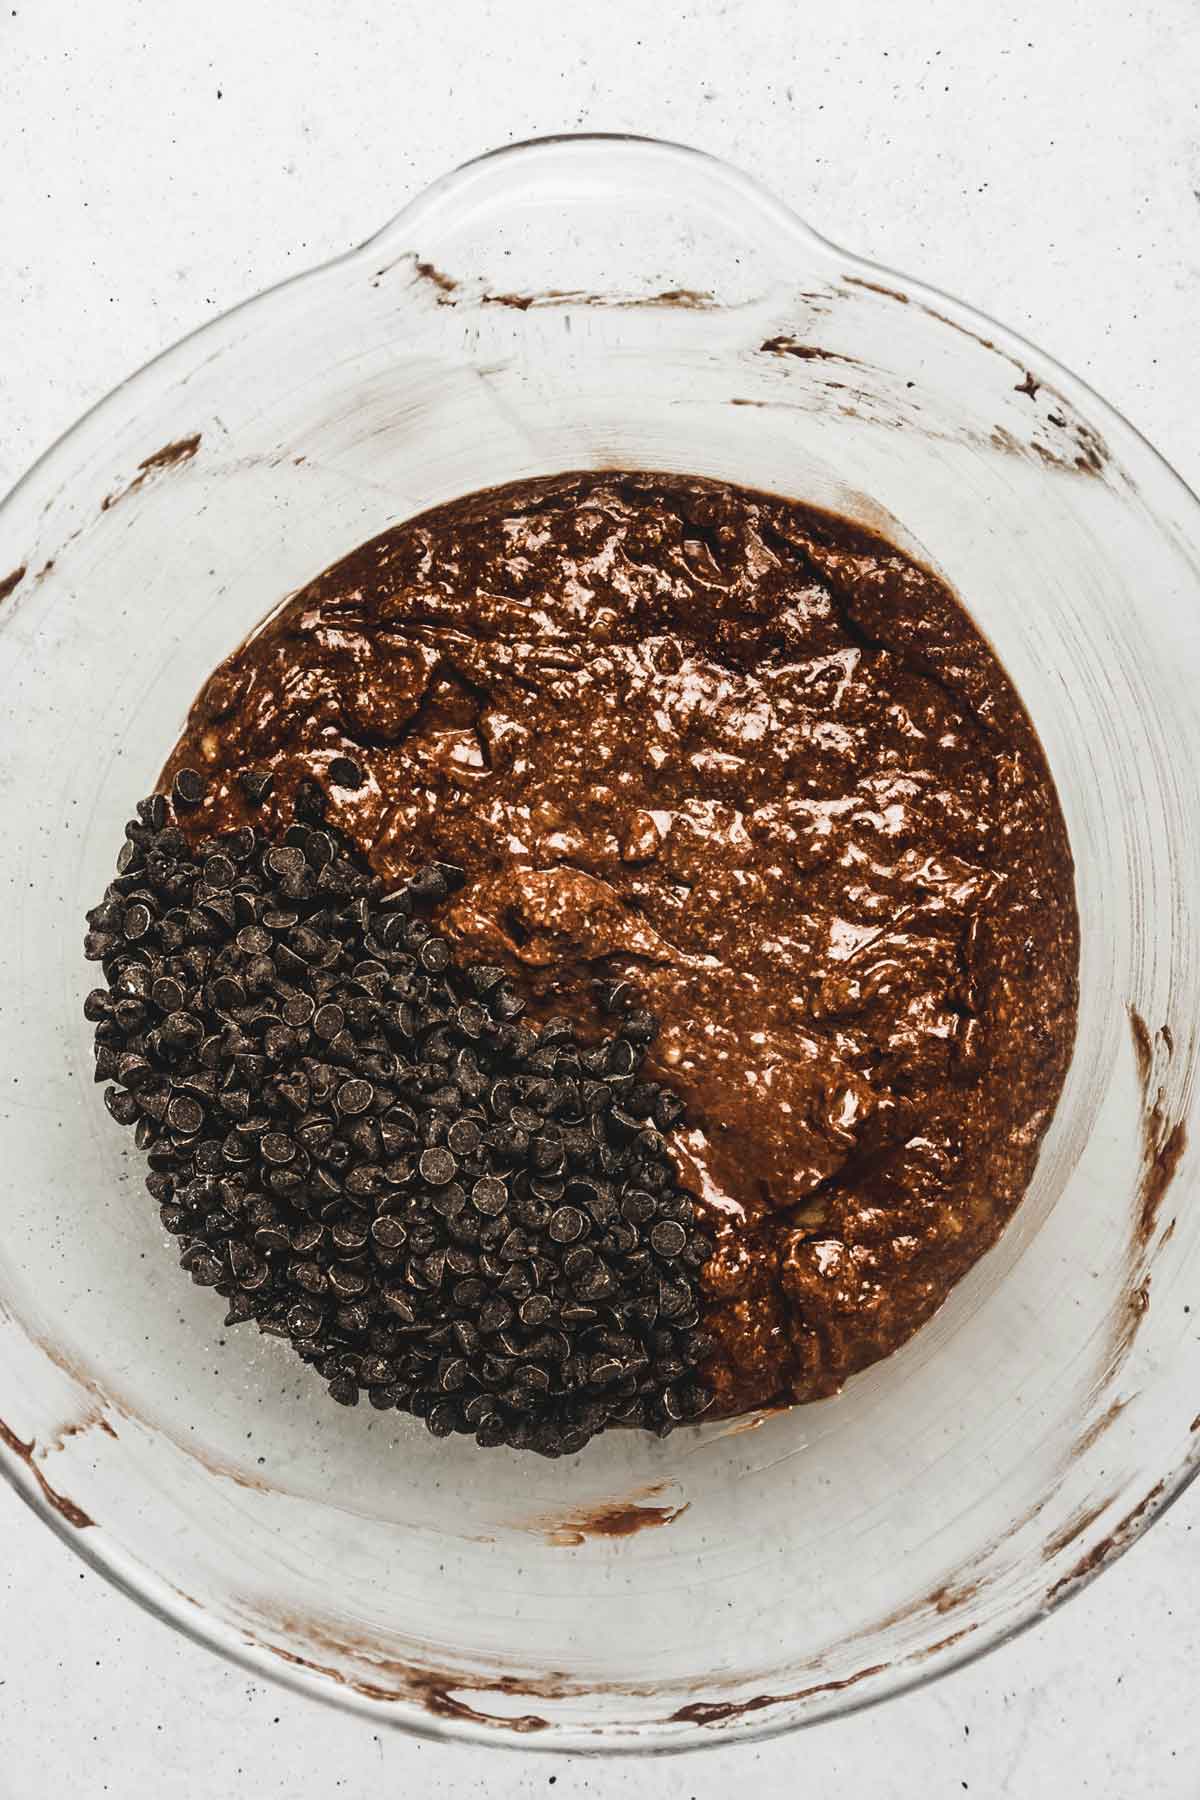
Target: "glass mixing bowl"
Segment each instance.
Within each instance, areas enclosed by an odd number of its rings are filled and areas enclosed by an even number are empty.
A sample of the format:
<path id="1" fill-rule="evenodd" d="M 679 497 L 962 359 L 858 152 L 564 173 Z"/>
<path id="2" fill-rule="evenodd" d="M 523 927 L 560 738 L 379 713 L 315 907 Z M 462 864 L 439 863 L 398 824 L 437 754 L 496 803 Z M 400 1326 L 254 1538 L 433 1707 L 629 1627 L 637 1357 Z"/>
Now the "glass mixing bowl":
<path id="1" fill-rule="evenodd" d="M 837 250 L 746 177 L 688 149 L 629 139 L 571 138 L 516 146 L 439 180 L 368 245 L 213 322 L 123 384 L 42 459 L 0 509 L 0 673 L 5 709 L 0 815 L 7 903 L 0 958 L 6 1064 L 0 1278 L 0 1463 L 19 1493 L 86 1560 L 174 1626 L 264 1674 L 409 1729 L 534 1747 L 661 1749 L 779 1731 L 900 1692 L 1012 1636 L 1099 1571 L 1185 1487 L 1200 1459 L 1200 1343 L 1187 1305 L 1200 1286 L 1196 1158 L 1187 1148 L 1200 1004 L 1196 771 L 1200 766 L 1200 504 L 1128 424 L 1048 357 L 954 301 Z M 990 637 L 1033 713 L 1058 783 L 1078 863 L 1082 993 L 1077 1050 L 1030 1192 L 1009 1231 L 909 1346 L 827 1403 L 656 1440 L 615 1433 L 559 1464 L 431 1437 L 411 1419 L 332 1407 L 283 1345 L 219 1329 L 216 1302 L 174 1268 L 127 1135 L 113 1128 L 92 1087 L 81 916 L 102 890 L 134 798 L 150 788 L 203 677 L 284 595 L 363 539 L 439 500 L 522 476 L 601 465 L 696 472 L 816 501 L 882 530 L 940 569 Z"/>

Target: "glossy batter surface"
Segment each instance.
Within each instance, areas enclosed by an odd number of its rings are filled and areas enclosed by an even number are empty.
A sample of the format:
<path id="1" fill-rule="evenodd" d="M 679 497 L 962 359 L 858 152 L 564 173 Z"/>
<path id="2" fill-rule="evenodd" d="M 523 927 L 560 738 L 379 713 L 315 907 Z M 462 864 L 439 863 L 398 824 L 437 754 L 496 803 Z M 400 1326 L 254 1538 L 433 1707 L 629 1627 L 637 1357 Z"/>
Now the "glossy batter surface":
<path id="1" fill-rule="evenodd" d="M 687 1100 L 687 1118 L 669 1141 L 687 1183 L 710 1211 L 718 1248 L 704 1275 L 718 1412 L 822 1395 L 908 1338 L 1002 1229 L 1025 1189 L 1065 1073 L 1074 1029 L 1078 938 L 1068 837 L 1039 741 L 1004 670 L 946 586 L 890 545 L 845 521 L 797 504 L 697 479 L 610 473 L 563 476 L 475 495 L 410 521 L 358 549 L 302 590 L 208 681 L 166 773 L 193 763 L 210 781 L 194 830 L 290 819 L 297 782 L 313 776 L 329 791 L 329 816 L 391 877 L 435 858 L 463 865 L 469 881 L 442 921 L 467 954 L 509 965 L 539 1007 L 599 1027 L 595 983 L 625 977 L 663 1021 L 652 1070 Z M 265 808 L 249 811 L 237 775 L 269 767 L 276 783 Z M 359 788 L 336 785 L 329 765 L 347 756 L 363 771 Z"/>

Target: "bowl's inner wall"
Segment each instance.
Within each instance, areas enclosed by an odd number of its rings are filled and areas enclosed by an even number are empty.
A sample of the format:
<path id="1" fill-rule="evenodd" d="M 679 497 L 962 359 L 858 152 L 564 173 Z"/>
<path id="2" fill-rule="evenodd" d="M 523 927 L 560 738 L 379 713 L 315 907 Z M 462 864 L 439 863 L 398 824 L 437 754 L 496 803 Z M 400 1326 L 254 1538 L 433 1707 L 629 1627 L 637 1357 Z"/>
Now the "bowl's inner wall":
<path id="1" fill-rule="evenodd" d="M 485 1708 L 624 1729 L 696 1698 L 797 1692 L 860 1675 L 878 1686 L 956 1633 L 987 1632 L 1028 1612 L 1046 1591 L 1040 1548 L 1076 1516 L 1179 1464 L 1184 1283 L 1200 1268 L 1200 1218 L 1167 1201 L 1177 1229 L 1155 1255 L 1151 1311 L 1129 1334 L 1145 1124 L 1126 1008 L 1174 1035 L 1155 1052 L 1165 1118 L 1184 1116 L 1198 996 L 1191 901 L 1200 871 L 1185 789 L 1197 760 L 1195 636 L 1181 649 L 1171 618 L 1195 589 L 1186 560 L 1114 462 L 1090 470 L 1028 447 L 1037 439 L 1083 441 L 1065 397 L 1022 393 L 1007 357 L 929 314 L 821 271 L 730 312 L 699 306 L 504 305 L 440 288 L 401 262 L 388 283 L 359 258 L 317 277 L 274 330 L 227 331 L 215 361 L 139 397 L 121 426 L 84 436 L 49 512 L 13 515 L 55 561 L 0 620 L 0 668 L 10 720 L 0 792 L 11 910 L 0 958 L 14 1073 L 5 1126 L 7 1176 L 0 1281 L 7 1369 L 0 1409 L 16 1434 L 54 1452 L 45 1472 L 86 1507 L 137 1584 L 188 1594 L 220 1635 L 270 1643 L 349 1678 L 411 1696 L 404 1667 L 534 1672 L 539 1699 L 490 1697 Z M 220 1328 L 216 1303 L 173 1268 L 134 1153 L 92 1092 L 80 924 L 104 884 L 133 799 L 148 788 L 202 679 L 282 596 L 357 542 L 437 500 L 523 475 L 602 465 L 693 471 L 801 497 L 857 515 L 935 562 L 996 646 L 1044 738 L 1074 844 L 1083 939 L 1077 1054 L 1031 1190 L 1010 1231 L 912 1344 L 829 1401 L 740 1431 L 707 1427 L 659 1443 L 616 1434 L 558 1465 L 431 1438 L 412 1420 L 331 1407 L 284 1347 Z M 674 1519 L 617 1541 L 587 1534 L 587 1508 L 630 1499 Z M 200 445 L 123 492 L 151 452 L 198 432 Z M 92 1407 L 118 1432 L 60 1437 Z M 1138 1388 L 1099 1446 L 1085 1428 Z M 822 355 L 761 349 L 782 334 Z M 63 1382 L 66 1361 L 97 1391 Z M 792 1716 L 826 1703 L 801 1693 Z"/>

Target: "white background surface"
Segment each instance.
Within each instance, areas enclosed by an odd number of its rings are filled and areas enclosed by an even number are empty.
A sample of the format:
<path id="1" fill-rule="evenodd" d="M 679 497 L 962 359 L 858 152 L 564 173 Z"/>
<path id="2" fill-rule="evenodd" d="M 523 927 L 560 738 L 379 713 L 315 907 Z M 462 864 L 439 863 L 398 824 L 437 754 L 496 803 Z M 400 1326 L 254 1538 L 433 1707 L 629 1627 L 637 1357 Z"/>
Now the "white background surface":
<path id="1" fill-rule="evenodd" d="M 957 293 L 1030 336 L 1099 387 L 1200 487 L 1200 13 L 1195 0 L 1052 0 L 1007 6 L 991 0 L 733 0 L 680 6 L 671 0 L 428 0 L 144 0 L 0 0 L 0 491 L 91 403 L 147 358 L 228 305 L 367 236 L 430 178 L 500 142 L 566 129 L 633 130 L 683 139 L 742 163 L 838 242 Z M 971 1669 L 883 1709 L 758 1747 L 633 1764 L 460 1749 L 407 1740 L 255 1682 L 142 1615 L 81 1566 L 0 1487 L 0 1800 L 221 1796 L 460 1795 L 572 1797 L 867 1796 L 1199 1796 L 1200 1491 L 1194 1489 L 1123 1562 L 1050 1622 Z"/>

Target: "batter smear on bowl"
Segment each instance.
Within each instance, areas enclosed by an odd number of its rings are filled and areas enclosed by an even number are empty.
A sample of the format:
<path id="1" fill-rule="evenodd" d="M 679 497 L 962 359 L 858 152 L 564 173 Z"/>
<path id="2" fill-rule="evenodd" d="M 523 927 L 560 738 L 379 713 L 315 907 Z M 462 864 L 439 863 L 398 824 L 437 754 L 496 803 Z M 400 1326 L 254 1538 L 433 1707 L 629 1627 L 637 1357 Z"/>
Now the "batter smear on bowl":
<path id="1" fill-rule="evenodd" d="M 886 541 L 846 521 L 797 503 L 697 478 L 609 472 L 565 475 L 479 493 L 423 514 L 358 548 L 299 592 L 208 680 L 163 778 L 201 770 L 204 790 L 182 823 L 192 838 L 252 823 L 280 835 L 320 788 L 328 818 L 387 883 L 439 861 L 466 872 L 436 921 L 461 958 L 500 966 L 528 998 L 531 1019 L 567 1015 L 585 1040 L 607 1029 L 598 996 L 620 983 L 661 1022 L 645 1070 L 686 1104 L 668 1146 L 714 1246 L 701 1275 L 703 1327 L 717 1342 L 704 1371 L 718 1414 L 823 1396 L 910 1337 L 1000 1232 L 1024 1193 L 1064 1078 L 1075 1025 L 1078 936 L 1070 845 L 1038 736 L 1002 666 L 944 583 Z"/>

